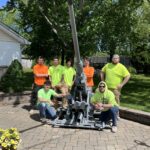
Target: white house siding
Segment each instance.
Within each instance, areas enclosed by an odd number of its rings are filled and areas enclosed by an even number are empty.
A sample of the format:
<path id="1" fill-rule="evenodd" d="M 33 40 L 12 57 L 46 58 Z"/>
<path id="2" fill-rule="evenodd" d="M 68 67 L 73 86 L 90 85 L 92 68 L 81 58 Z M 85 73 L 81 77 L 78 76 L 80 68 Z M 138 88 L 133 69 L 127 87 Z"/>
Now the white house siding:
<path id="1" fill-rule="evenodd" d="M 26 59 L 22 58 L 21 63 L 24 69 L 25 68 L 31 68 L 32 66 L 32 60 L 28 59 Z"/>
<path id="2" fill-rule="evenodd" d="M 21 54 L 20 45 L 19 43 L 7 42 L 1 42 L 0 40 L 0 66 L 9 66 L 14 59 L 18 59 L 21 63 Z"/>
<path id="3" fill-rule="evenodd" d="M 0 30 L 0 66 L 9 66 L 14 59 L 18 59 L 21 63 L 21 56 L 20 43 L 15 40 L 16 39 L 11 38 L 11 37 Z"/>
<path id="4" fill-rule="evenodd" d="M 4 41 L 13 42 L 18 42 L 16 40 L 1 30 L 0 31 L 0 41 Z"/>

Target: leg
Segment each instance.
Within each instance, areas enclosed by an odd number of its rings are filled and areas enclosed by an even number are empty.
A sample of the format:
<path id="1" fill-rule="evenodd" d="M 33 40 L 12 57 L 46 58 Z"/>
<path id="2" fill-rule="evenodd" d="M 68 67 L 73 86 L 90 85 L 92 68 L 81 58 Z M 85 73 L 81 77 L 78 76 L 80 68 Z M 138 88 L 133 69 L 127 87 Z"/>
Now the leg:
<path id="1" fill-rule="evenodd" d="M 51 118 L 52 120 L 56 118 L 56 111 L 54 107 L 46 105 L 48 106 L 46 106 L 47 118 Z"/>
<path id="2" fill-rule="evenodd" d="M 87 90 L 91 95 L 93 91 L 92 92 L 92 87 L 87 87 Z"/>
<path id="3" fill-rule="evenodd" d="M 112 126 L 117 126 L 117 114 L 119 110 L 119 108 L 115 106 L 116 107 L 113 107 L 108 110 L 110 118 L 112 119 Z"/>
<path id="4" fill-rule="evenodd" d="M 66 85 L 62 85 L 60 89 L 61 93 L 62 93 L 67 95 L 69 92 L 68 86 Z M 62 98 L 62 103 L 64 108 L 66 108 L 68 106 L 68 102 L 67 98 Z"/>
<path id="5" fill-rule="evenodd" d="M 101 122 L 105 122 L 105 124 L 109 117 L 109 112 L 107 111 L 103 111 L 105 112 L 101 112 L 100 116 L 100 120 Z"/>
<path id="6" fill-rule="evenodd" d="M 119 90 L 115 89 L 110 89 L 114 94 L 115 95 L 115 99 L 118 104 L 119 106 L 120 104 L 120 96 L 121 94 Z M 118 120 L 120 118 L 119 114 L 119 110 L 118 109 L 117 118 Z"/>
<path id="7" fill-rule="evenodd" d="M 38 107 L 40 114 L 41 119 L 42 118 L 46 118 L 46 105 L 48 104 L 44 103 L 40 103 L 38 106 Z"/>
<path id="8" fill-rule="evenodd" d="M 42 88 L 42 86 L 39 86 L 35 84 L 33 86 L 33 90 L 31 96 L 31 106 L 34 107 L 36 105 L 37 101 L 37 94 L 38 90 Z"/>
<path id="9" fill-rule="evenodd" d="M 115 89 L 114 91 L 113 89 L 113 92 L 115 96 L 116 101 L 120 106 L 120 96 L 121 94 L 119 90 Z"/>

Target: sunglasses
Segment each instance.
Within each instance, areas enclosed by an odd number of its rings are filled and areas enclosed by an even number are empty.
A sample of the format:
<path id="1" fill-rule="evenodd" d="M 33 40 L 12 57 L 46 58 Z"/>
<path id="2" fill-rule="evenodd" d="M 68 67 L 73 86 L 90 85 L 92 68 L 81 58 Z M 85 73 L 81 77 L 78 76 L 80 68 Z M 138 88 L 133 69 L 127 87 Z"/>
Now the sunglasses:
<path id="1" fill-rule="evenodd" d="M 105 86 L 99 86 L 100 89 L 102 87 L 105 88 Z"/>

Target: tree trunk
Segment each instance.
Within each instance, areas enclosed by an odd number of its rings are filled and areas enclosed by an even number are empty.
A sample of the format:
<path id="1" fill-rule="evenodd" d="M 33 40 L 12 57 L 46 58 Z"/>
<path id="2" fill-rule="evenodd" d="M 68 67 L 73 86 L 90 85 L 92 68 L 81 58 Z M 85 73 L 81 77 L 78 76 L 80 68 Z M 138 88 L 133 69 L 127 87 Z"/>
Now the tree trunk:
<path id="1" fill-rule="evenodd" d="M 64 65 L 65 57 L 65 51 L 66 50 L 62 49 L 61 54 L 61 65 Z"/>

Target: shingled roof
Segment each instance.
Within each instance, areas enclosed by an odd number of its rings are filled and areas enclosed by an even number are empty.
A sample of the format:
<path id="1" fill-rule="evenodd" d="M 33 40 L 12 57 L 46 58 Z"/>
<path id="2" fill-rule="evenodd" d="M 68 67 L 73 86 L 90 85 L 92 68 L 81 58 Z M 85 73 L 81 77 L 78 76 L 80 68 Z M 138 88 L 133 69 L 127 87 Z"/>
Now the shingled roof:
<path id="1" fill-rule="evenodd" d="M 30 42 L 26 39 L 24 38 L 20 35 L 7 25 L 3 23 L 0 21 L 0 30 L 1 30 L 13 38 L 21 44 L 24 45 L 30 45 Z"/>

